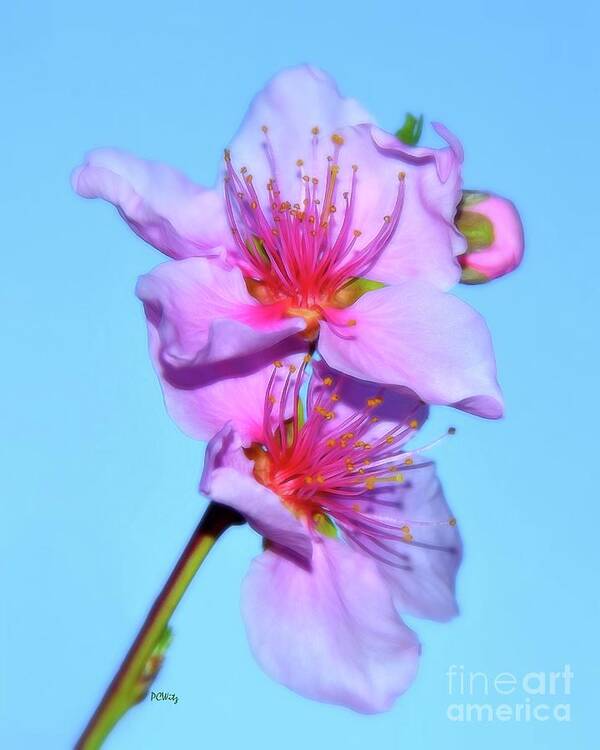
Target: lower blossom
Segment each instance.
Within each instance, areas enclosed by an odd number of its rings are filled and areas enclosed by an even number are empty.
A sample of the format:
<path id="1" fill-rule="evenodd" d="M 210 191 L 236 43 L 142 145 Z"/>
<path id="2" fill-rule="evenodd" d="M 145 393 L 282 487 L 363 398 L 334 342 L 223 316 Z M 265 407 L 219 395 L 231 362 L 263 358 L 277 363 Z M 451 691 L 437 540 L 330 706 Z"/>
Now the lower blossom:
<path id="1" fill-rule="evenodd" d="M 249 441 L 246 412 L 238 425 L 233 404 L 222 405 L 231 418 L 208 445 L 200 490 L 212 499 L 237 509 L 264 539 L 264 550 L 252 563 L 242 588 L 242 611 L 252 652 L 267 674 L 307 698 L 346 706 L 363 713 L 385 712 L 410 685 L 417 672 L 421 647 L 415 633 L 403 622 L 402 613 L 444 621 L 458 613 L 453 586 L 461 557 L 460 538 L 431 461 L 405 445 L 427 417 L 427 407 L 412 392 L 386 389 L 373 383 L 355 381 L 326 367 L 323 361 L 314 363 L 306 399 L 306 418 L 302 395 L 308 356 L 299 360 L 276 362 L 264 392 L 250 402 L 259 406 L 261 427 Z"/>

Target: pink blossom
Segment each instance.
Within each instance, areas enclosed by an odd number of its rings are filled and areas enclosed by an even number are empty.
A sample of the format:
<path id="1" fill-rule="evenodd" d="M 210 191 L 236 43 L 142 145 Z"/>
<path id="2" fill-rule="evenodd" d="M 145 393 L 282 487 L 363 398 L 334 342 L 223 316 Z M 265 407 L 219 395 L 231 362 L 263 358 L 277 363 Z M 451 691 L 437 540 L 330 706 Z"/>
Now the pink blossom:
<path id="1" fill-rule="evenodd" d="M 461 278 L 462 283 L 474 284 L 485 283 L 515 270 L 522 261 L 524 250 L 524 240 L 523 227 L 517 209 L 511 201 L 494 194 L 470 191 L 465 191 L 458 212 L 456 222 L 458 227 L 468 240 L 467 251 L 458 257 L 463 270 Z"/>
<path id="2" fill-rule="evenodd" d="M 299 364 L 276 362 L 265 392 L 250 400 L 262 414 L 262 433 L 249 448 L 240 435 L 235 417 L 209 442 L 200 489 L 212 499 L 236 508 L 265 540 L 265 550 L 252 563 L 242 588 L 242 611 L 251 648 L 261 667 L 273 678 L 308 698 L 344 705 L 365 713 L 384 711 L 408 688 L 416 674 L 420 651 L 418 639 L 402 620 L 402 613 L 445 621 L 457 613 L 453 586 L 461 555 L 460 538 L 431 461 L 405 446 L 427 416 L 427 407 L 409 391 L 391 391 L 373 383 L 355 381 L 317 362 L 308 389 L 306 422 L 302 422 L 300 405 L 304 372 L 308 356 Z M 224 420 L 233 411 L 224 403 Z"/>
<path id="3" fill-rule="evenodd" d="M 84 197 L 101 197 L 113 203 L 135 233 L 174 259 L 141 278 L 136 291 L 146 307 L 153 358 L 173 414 L 187 411 L 191 393 L 212 377 L 217 365 L 254 357 L 284 342 L 312 341 L 329 365 L 358 378 L 409 388 L 430 404 L 451 404 L 486 417 L 500 417 L 502 408 L 491 341 L 485 322 L 469 305 L 445 292 L 460 279 L 458 256 L 466 247 L 453 222 L 461 191 L 462 150 L 458 142 L 441 124 L 435 127 L 448 145 L 440 150 L 410 147 L 374 125 L 370 116 L 356 101 L 342 97 L 330 77 L 309 66 L 280 72 L 257 96 L 226 153 L 223 174 L 215 191 L 196 186 L 176 170 L 111 149 L 94 150 L 72 176 L 75 189 Z"/>

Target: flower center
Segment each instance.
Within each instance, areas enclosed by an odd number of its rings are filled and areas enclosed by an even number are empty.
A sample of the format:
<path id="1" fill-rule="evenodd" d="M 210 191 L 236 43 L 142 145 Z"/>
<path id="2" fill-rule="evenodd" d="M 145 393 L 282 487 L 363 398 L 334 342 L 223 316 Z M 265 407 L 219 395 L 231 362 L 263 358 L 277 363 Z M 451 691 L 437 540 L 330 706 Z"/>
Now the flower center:
<path id="1" fill-rule="evenodd" d="M 264 446 L 254 445 L 247 454 L 255 463 L 254 473 L 256 478 L 275 492 L 287 508 L 313 531 L 328 534 L 339 528 L 346 536 L 356 540 L 365 535 L 381 544 L 388 540 L 413 542 L 412 525 L 429 525 L 433 523 L 385 517 L 399 503 L 390 490 L 410 487 L 410 473 L 431 464 L 431 460 L 415 462 L 415 456 L 430 445 L 415 451 L 405 451 L 401 447 L 420 425 L 410 414 L 404 421 L 373 433 L 373 426 L 380 421 L 376 411 L 383 403 L 382 393 L 374 393 L 358 411 L 338 415 L 336 409 L 340 399 L 332 377 L 324 378 L 316 396 L 312 397 L 305 423 L 301 422 L 300 392 L 309 356 L 298 370 L 290 365 L 279 399 L 274 396 L 275 372 L 285 364 L 277 361 L 266 393 L 264 423 Z M 285 404 L 293 404 L 293 418 L 285 419 Z M 440 524 L 455 524 L 454 519 L 444 519 Z"/>
<path id="2" fill-rule="evenodd" d="M 333 134 L 333 154 L 327 157 L 326 177 L 323 187 L 318 178 L 307 174 L 302 158 L 296 161 L 297 194 L 294 202 L 282 196 L 275 176 L 269 179 L 262 200 L 255 187 L 252 176 L 244 166 L 238 172 L 234 169 L 229 152 L 225 151 L 225 200 L 229 222 L 240 256 L 237 262 L 247 280 L 249 290 L 262 304 L 285 303 L 287 314 L 302 317 L 307 323 L 306 335 L 310 338 L 316 337 L 320 319 L 326 319 L 334 325 L 340 325 L 334 309 L 345 306 L 346 297 L 340 292 L 349 282 L 366 274 L 391 239 L 401 214 L 404 192 L 404 173 L 400 173 L 395 203 L 391 214 L 383 217 L 380 230 L 369 240 L 360 244 L 361 230 L 353 226 L 358 180 L 358 166 L 353 164 L 349 189 L 339 194 L 339 153 L 345 141 L 341 135 Z M 263 127 L 265 150 L 273 174 L 278 174 L 267 128 Z M 319 143 L 319 128 L 312 128 L 313 147 Z"/>

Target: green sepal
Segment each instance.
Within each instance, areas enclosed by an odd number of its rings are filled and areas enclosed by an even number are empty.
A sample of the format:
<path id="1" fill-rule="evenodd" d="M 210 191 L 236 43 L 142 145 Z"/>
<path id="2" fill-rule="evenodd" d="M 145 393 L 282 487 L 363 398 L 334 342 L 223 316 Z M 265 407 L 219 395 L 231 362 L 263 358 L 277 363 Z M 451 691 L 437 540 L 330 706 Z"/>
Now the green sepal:
<path id="1" fill-rule="evenodd" d="M 421 115 L 417 118 L 410 113 L 406 113 L 405 120 L 403 125 L 395 134 L 398 139 L 405 144 L 411 146 L 416 146 L 422 134 L 423 126 L 423 115 Z"/>
<path id="2" fill-rule="evenodd" d="M 468 284 L 472 285 L 486 283 L 491 280 L 489 279 L 482 273 L 471 268 L 467 267 L 463 267 L 461 274 L 460 283 Z"/>
<path id="3" fill-rule="evenodd" d="M 315 529 L 324 536 L 330 538 L 337 538 L 338 534 L 337 528 L 335 525 L 327 515 L 323 513 L 315 513 L 313 520 L 315 524 Z"/>
<path id="4" fill-rule="evenodd" d="M 467 190 L 462 191 L 462 197 L 461 201 L 459 205 L 459 210 L 464 207 L 469 206 L 475 205 L 489 198 L 489 194 L 484 192 Z"/>
<path id="5" fill-rule="evenodd" d="M 336 307 L 345 308 L 351 305 L 365 293 L 379 289 L 385 286 L 384 283 L 362 277 L 354 277 L 343 285 L 336 293 L 333 300 Z"/>
<path id="6" fill-rule="evenodd" d="M 467 252 L 475 252 L 490 247 L 494 241 L 494 230 L 493 225 L 487 217 L 477 212 L 468 210 L 461 210 L 457 215 L 455 222 L 457 227 L 467 240 L 468 246 Z"/>

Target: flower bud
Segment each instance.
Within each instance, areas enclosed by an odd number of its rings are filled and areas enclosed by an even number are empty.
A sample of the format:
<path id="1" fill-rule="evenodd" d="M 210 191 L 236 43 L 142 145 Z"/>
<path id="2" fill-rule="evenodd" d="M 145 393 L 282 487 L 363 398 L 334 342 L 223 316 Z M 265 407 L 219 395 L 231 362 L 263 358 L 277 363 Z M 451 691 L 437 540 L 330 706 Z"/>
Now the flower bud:
<path id="1" fill-rule="evenodd" d="M 458 259 L 462 267 L 461 283 L 476 284 L 487 282 L 513 271 L 521 262 L 524 249 L 523 227 L 518 213 L 513 203 L 509 200 L 493 194 L 473 191 L 463 191 L 463 197 L 459 205 L 455 221 L 456 225 L 467 241 L 467 250 Z"/>

